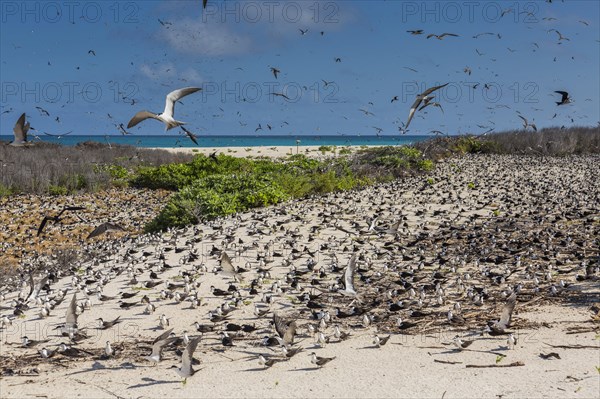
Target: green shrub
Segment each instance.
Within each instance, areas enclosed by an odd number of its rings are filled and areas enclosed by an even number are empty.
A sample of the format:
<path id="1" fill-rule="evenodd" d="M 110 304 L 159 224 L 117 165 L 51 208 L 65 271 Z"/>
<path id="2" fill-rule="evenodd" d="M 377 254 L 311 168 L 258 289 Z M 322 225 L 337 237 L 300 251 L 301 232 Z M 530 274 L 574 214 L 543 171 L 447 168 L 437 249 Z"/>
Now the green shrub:
<path id="1" fill-rule="evenodd" d="M 4 185 L 0 183 L 0 197 L 9 196 L 13 194 L 13 192 L 12 188 Z"/>
<path id="2" fill-rule="evenodd" d="M 195 181 L 190 185 L 180 190 L 169 202 L 152 222 L 145 229 L 150 232 L 164 229 L 168 227 L 181 227 L 192 223 L 196 223 L 201 219 L 209 219 L 242 211 L 250 208 L 275 204 L 288 199 L 289 195 L 274 181 L 267 176 L 260 176 L 244 174 L 234 174 L 228 175 L 220 174 L 206 177 Z"/>
<path id="3" fill-rule="evenodd" d="M 49 185 L 48 188 L 48 194 L 51 195 L 67 195 L 69 191 L 67 187 L 59 185 Z"/>

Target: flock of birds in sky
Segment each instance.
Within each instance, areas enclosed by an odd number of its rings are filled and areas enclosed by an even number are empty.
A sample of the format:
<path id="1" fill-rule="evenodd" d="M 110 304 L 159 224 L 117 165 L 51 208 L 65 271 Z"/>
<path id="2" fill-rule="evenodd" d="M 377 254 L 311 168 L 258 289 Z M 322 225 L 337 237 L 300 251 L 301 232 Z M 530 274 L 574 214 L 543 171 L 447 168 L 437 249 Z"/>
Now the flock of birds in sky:
<path id="1" fill-rule="evenodd" d="M 124 135 L 130 134 L 129 130 L 144 120 L 150 118 L 163 122 L 168 130 L 179 127 L 183 133 L 199 146 L 198 135 L 185 126 L 183 122 L 174 119 L 174 105 L 184 97 L 201 90 L 201 87 L 185 87 L 168 93 L 164 111 L 159 114 L 147 111 L 140 111 L 132 117 L 128 124 L 113 122 L 114 118 L 109 112 L 108 117 L 119 132 Z M 398 130 L 403 134 L 407 132 L 412 121 L 415 116 L 424 117 L 421 112 L 430 107 L 435 107 L 444 112 L 443 104 L 441 99 L 436 99 L 435 92 L 447 86 L 449 82 L 441 85 L 431 87 L 418 94 L 408 113 L 408 117 L 405 122 L 398 121 Z M 37 131 L 26 122 L 24 114 L 17 121 L 14 128 L 14 139 L 11 144 L 15 146 L 26 145 L 28 131 Z M 461 37 L 457 34 L 449 32 L 437 33 L 428 33 L 423 29 L 414 29 L 405 31 L 414 36 L 424 35 L 428 39 L 446 40 Z M 557 106 L 563 106 L 573 102 L 568 91 L 564 90 L 555 90 L 554 94 L 561 96 L 556 101 Z M 537 126 L 532 119 L 517 110 L 517 117 L 521 119 L 525 130 L 530 128 L 537 132 Z M 557 44 L 569 42 L 569 38 L 556 29 L 548 29 L 548 33 L 557 34 Z M 285 101 L 292 101 L 285 91 L 267 93 L 271 96 L 279 97 Z M 280 68 L 275 66 L 268 66 L 269 70 L 275 79 L 279 79 L 282 72 Z M 269 130 L 273 129 L 274 123 L 259 123 L 254 132 L 264 131 L 263 124 Z M 474 40 L 483 36 L 496 36 L 501 39 L 500 33 L 488 32 L 483 32 L 473 36 Z M 41 116 L 50 117 L 50 112 L 40 106 L 35 106 Z M 46 135 L 60 138 L 72 133 L 72 131 L 58 134 L 43 131 Z M 364 107 L 359 109 L 367 117 L 374 116 L 374 112 Z M 486 125 L 477 125 L 485 130 L 484 135 L 496 129 L 492 126 Z M 378 136 L 385 130 L 381 127 L 372 126 Z M 469 76 L 474 71 L 468 66 L 462 71 Z M 161 25 L 168 28 L 172 23 L 158 19 Z M 509 8 L 502 11 L 502 17 L 513 12 L 513 9 Z M 322 79 L 325 88 L 336 82 Z M 431 130 L 430 133 L 439 134 L 448 134 L 442 132 L 440 126 L 440 130 Z M 87 55 L 96 56 L 96 50 L 90 49 Z M 336 63 L 342 63 L 342 57 L 333 57 Z M 308 34 L 308 29 L 300 29 L 300 35 Z M 398 95 L 392 97 L 390 102 L 400 101 Z M 130 99 L 133 106 L 139 102 L 134 99 Z M 55 116 L 55 122 L 60 123 L 60 116 Z M 202 7 L 206 8 L 208 2 L 203 0 Z M 409 70 L 417 72 L 413 67 L 403 67 Z M 578 21 L 586 26 L 590 25 L 585 21 Z M 546 17 L 545 20 L 550 21 L 556 18 Z M 485 83 L 485 89 L 490 89 L 489 84 Z M 477 83 L 473 86 L 474 90 L 481 83 Z M 477 54 L 484 55 L 477 48 Z M 496 107 L 510 107 L 501 104 Z M 574 124 L 574 117 L 568 116 Z M 290 124 L 284 121 L 282 126 Z M 245 126 L 246 124 L 240 121 L 240 125 Z M 558 114 L 554 113 L 553 120 Z M 13 111 L 10 109 L 2 113 Z M 38 135 L 34 136 L 39 139 Z"/>
<path id="2" fill-rule="evenodd" d="M 160 114 L 144 110 L 139 112 L 134 115 L 127 125 L 128 130 L 146 119 L 155 119 L 165 124 L 165 131 L 178 127 L 198 146 L 198 136 L 183 126 L 185 122 L 174 120 L 175 103 L 186 96 L 201 90 L 199 87 L 187 87 L 172 91 L 166 97 L 166 102 L 164 111 Z M 408 118 L 402 129 L 403 131 L 407 130 L 416 112 L 420 111 L 429 106 L 439 107 L 443 111 L 441 104 L 432 100 L 436 97 L 430 94 L 448 85 L 448 83 L 441 85 L 432 87 L 417 95 L 415 100 L 410 109 Z M 27 145 L 27 133 L 31 128 L 29 122 L 24 121 L 26 115 L 24 112 L 17 121 L 13 129 L 14 139 L 9 145 L 16 146 L 20 146 Z M 561 95 L 561 100 L 556 102 L 557 106 L 568 104 L 572 102 L 568 92 L 562 91 L 556 91 L 554 92 Z M 528 122 L 526 118 L 520 114 L 518 115 L 523 121 L 524 130 L 531 126 L 534 131 L 538 131 L 536 125 Z M 277 69 L 272 68 L 273 74 L 277 77 Z M 275 95 L 286 97 L 283 93 L 272 93 Z M 367 116 L 371 113 L 367 110 L 361 109 Z M 262 130 L 260 123 L 255 131 Z M 398 99 L 393 97 L 392 102 Z M 380 133 L 381 129 L 375 127 Z M 270 131 L 271 126 L 267 125 Z"/>

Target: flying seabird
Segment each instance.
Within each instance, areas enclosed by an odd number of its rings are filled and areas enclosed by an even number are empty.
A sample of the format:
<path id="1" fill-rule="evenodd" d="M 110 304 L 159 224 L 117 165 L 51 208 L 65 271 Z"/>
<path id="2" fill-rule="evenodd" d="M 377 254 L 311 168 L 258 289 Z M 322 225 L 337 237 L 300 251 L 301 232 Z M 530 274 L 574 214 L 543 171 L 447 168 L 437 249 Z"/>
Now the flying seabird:
<path id="1" fill-rule="evenodd" d="M 432 37 L 434 37 L 438 39 L 438 40 L 442 40 L 445 36 L 449 36 L 458 37 L 459 35 L 451 33 L 444 33 L 440 35 L 432 34 L 427 35 L 426 39 L 427 38 L 428 39 Z"/>
<path id="2" fill-rule="evenodd" d="M 411 108 L 409 113 L 409 117 L 405 127 L 405 129 L 408 129 L 408 127 L 414 115 L 414 114 L 421 103 L 423 101 L 429 99 L 428 95 L 439 89 L 444 87 L 450 83 L 447 83 L 439 86 L 435 86 L 427 89 L 422 93 L 417 95 L 417 97 Z"/>
<path id="3" fill-rule="evenodd" d="M 180 89 L 171 92 L 167 95 L 165 108 L 162 114 L 157 114 L 146 111 L 141 111 L 134 115 L 127 125 L 128 129 L 149 118 L 155 119 L 165 123 L 166 129 L 167 130 L 183 125 L 185 122 L 178 121 L 174 119 L 174 112 L 175 102 L 188 95 L 201 90 L 201 88 L 193 87 L 188 87 Z"/>
<path id="4" fill-rule="evenodd" d="M 234 280 L 239 282 L 239 281 L 243 280 L 243 278 L 236 270 L 232 263 L 231 259 L 224 250 L 223 252 L 222 250 L 220 259 L 220 263 L 223 273 L 224 274 L 228 276 L 233 278 Z"/>
<path id="5" fill-rule="evenodd" d="M 119 225 L 107 222 L 100 225 L 93 230 L 86 238 L 86 240 L 93 238 L 110 231 L 124 231 L 125 229 Z"/>
<path id="6" fill-rule="evenodd" d="M 297 326 L 294 320 L 290 321 L 286 321 L 283 317 L 274 312 L 273 315 L 273 322 L 275 329 L 282 341 L 285 346 L 291 346 L 294 342 L 294 337 L 296 330 Z"/>
<path id="7" fill-rule="evenodd" d="M 29 301 L 31 299 L 36 299 L 42 289 L 46 284 L 49 278 L 49 274 L 39 280 L 37 284 L 34 284 L 33 274 L 29 274 L 30 280 L 30 291 L 28 296 L 27 297 L 26 301 Z"/>
<path id="8" fill-rule="evenodd" d="M 77 333 L 77 317 L 78 319 L 77 310 L 77 302 L 76 293 L 74 293 L 66 313 L 66 320 L 64 325 L 60 327 L 61 329 L 61 334 L 70 336 Z"/>
<path id="9" fill-rule="evenodd" d="M 26 115 L 24 112 L 18 119 L 13 129 L 14 136 L 14 140 L 8 145 L 15 146 L 23 146 L 27 144 L 27 134 L 30 128 L 30 123 L 25 121 Z"/>
<path id="10" fill-rule="evenodd" d="M 557 33 L 559 37 L 558 40 L 559 45 L 561 41 L 564 40 L 570 41 L 570 39 L 566 37 L 563 36 L 558 30 L 554 29 L 552 29 L 548 30 L 548 34 L 550 32 L 555 32 Z"/>
<path id="11" fill-rule="evenodd" d="M 527 119 L 524 117 L 520 115 L 517 116 L 523 120 L 523 125 L 525 130 L 527 130 L 527 127 L 530 126 L 534 129 L 533 130 L 537 132 L 537 128 L 535 124 L 533 123 L 529 123 Z"/>
<path id="12" fill-rule="evenodd" d="M 288 101 L 292 100 L 285 94 L 283 93 L 271 92 L 273 93 L 269 93 L 272 95 L 282 97 Z"/>
<path id="13" fill-rule="evenodd" d="M 555 93 L 561 94 L 562 97 L 560 101 L 555 103 L 558 105 L 558 106 L 571 103 L 572 101 L 573 100 L 569 97 L 569 93 L 565 91 L 555 91 Z"/>
<path id="14" fill-rule="evenodd" d="M 181 366 L 176 370 L 178 374 L 184 379 L 184 383 L 186 382 L 187 378 L 192 376 L 196 373 L 192 366 L 193 359 L 193 355 L 201 338 L 200 336 L 190 340 L 185 349 L 182 355 L 181 360 Z"/>
<path id="15" fill-rule="evenodd" d="M 356 267 L 357 254 L 354 254 L 350 259 L 345 269 L 344 276 L 344 290 L 338 290 L 338 292 L 344 294 L 344 295 L 355 296 L 357 295 L 354 285 L 354 279 Z"/>
<path id="16" fill-rule="evenodd" d="M 86 207 L 76 206 L 66 206 L 55 216 L 44 216 L 44 217 L 39 227 L 37 232 L 37 236 L 39 236 L 42 232 L 44 228 L 48 221 L 59 222 L 61 218 L 61 215 L 66 211 L 71 211 L 84 210 L 85 208 Z"/>
<path id="17" fill-rule="evenodd" d="M 499 335 L 504 335 L 510 333 L 505 330 L 510 326 L 512 316 L 516 303 L 516 299 L 517 295 L 514 291 L 509 297 L 503 309 L 501 317 L 499 321 L 489 323 L 488 328 L 485 330 L 488 331 L 490 335 L 494 336 Z"/>
<path id="18" fill-rule="evenodd" d="M 276 79 L 278 78 L 278 75 L 281 71 L 278 69 L 274 67 L 270 67 L 270 69 Z"/>
<path id="19" fill-rule="evenodd" d="M 189 138 L 197 145 L 199 145 L 198 141 L 197 140 L 197 136 L 191 132 L 183 126 L 180 126 L 180 127 Z"/>
<path id="20" fill-rule="evenodd" d="M 143 357 L 147 360 L 157 363 L 161 361 L 162 350 L 165 346 L 173 342 L 178 338 L 170 337 L 171 332 L 172 334 L 173 329 L 169 329 L 155 338 L 153 342 L 152 351 L 150 355 Z"/>

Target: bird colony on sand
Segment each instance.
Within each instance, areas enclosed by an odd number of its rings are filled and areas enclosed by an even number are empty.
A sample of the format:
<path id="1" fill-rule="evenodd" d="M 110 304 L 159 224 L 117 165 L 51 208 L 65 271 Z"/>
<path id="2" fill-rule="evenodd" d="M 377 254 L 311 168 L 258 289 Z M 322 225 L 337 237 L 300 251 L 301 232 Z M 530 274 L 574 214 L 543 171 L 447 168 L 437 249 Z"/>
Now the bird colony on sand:
<path id="1" fill-rule="evenodd" d="M 24 257 L 21 276 L 5 281 L 0 299 L 0 322 L 9 352 L 0 354 L 3 375 L 17 374 L 45 364 L 71 365 L 83 360 L 111 361 L 124 359 L 135 364 L 168 364 L 183 381 L 193 376 L 206 353 L 220 354 L 235 360 L 254 358 L 261 368 L 311 366 L 318 369 L 334 363 L 339 356 L 319 356 L 322 348 L 335 353 L 335 344 L 361 334 L 372 334 L 374 347 L 383 350 L 400 335 L 446 331 L 451 337 L 446 344 L 458 351 L 489 347 L 497 339 L 511 349 L 518 348 L 516 329 L 535 328 L 536 324 L 518 316 L 519 311 L 546 301 L 568 301 L 577 291 L 571 289 L 598 280 L 599 257 L 598 186 L 600 179 L 596 157 L 549 158 L 498 156 L 468 156 L 440 163 L 432 175 L 432 185 L 416 177 L 366 188 L 358 192 L 341 192 L 260 209 L 161 234 L 122 238 L 118 241 L 89 243 L 81 252 L 89 258 L 59 269 L 52 257 Z M 19 335 L 28 325 L 42 321 L 48 325 L 48 336 Z M 141 334 L 133 336 L 120 329 L 127 322 L 141 327 Z M 109 341 L 94 339 L 112 331 L 119 333 Z"/>

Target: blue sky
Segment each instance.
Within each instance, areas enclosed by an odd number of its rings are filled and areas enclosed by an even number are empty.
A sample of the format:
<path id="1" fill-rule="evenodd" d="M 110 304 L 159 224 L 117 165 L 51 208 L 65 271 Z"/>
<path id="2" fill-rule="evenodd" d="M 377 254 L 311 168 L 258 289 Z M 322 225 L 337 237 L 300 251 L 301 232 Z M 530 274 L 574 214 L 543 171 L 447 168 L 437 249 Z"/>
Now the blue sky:
<path id="1" fill-rule="evenodd" d="M 418 113 L 410 125 L 409 134 L 426 134 L 435 129 L 449 134 L 480 133 L 492 128 L 497 131 L 522 127 L 517 111 L 540 126 L 596 125 L 600 119 L 600 7 L 597 1 L 474 2 L 470 1 L 253 1 L 211 0 L 203 12 L 200 0 L 158 1 L 105 1 L 71 2 L 1 1 L 0 32 L 1 134 L 9 134 L 19 114 L 25 111 L 36 130 L 57 134 L 71 131 L 75 134 L 120 134 L 115 125 L 126 124 L 139 109 L 162 113 L 166 93 L 185 86 L 200 86 L 204 90 L 186 97 L 176 107 L 175 118 L 187 122 L 190 130 L 201 135 L 240 134 L 263 134 L 374 135 L 379 127 L 381 134 L 396 135 L 401 122 L 405 122 L 416 94 L 428 87 L 444 83 L 450 84 L 434 95 L 444 111 L 432 106 Z M 164 125 L 150 119 L 129 130 L 136 135 L 164 134 Z M 557 107 L 555 90 L 568 90 L 575 103 Z M 426 38 L 427 34 L 455 33 L 460 37 Z M 272 96 L 270 92 L 286 93 L 292 101 Z M 277 80 L 271 74 L 270 67 L 282 70 Z M 424 35 L 413 35 L 405 31 L 423 29 Z M 254 133 L 260 123 L 264 130 Z M 50 117 L 35 108 L 47 110 Z"/>

